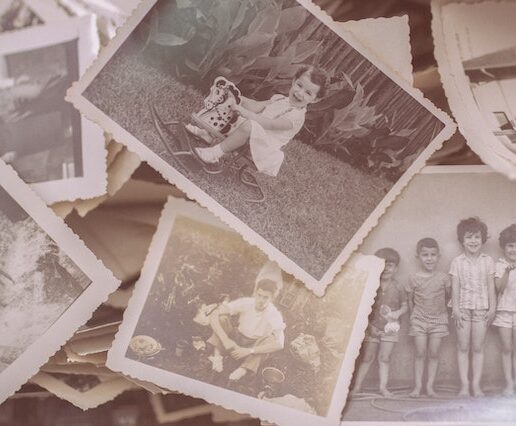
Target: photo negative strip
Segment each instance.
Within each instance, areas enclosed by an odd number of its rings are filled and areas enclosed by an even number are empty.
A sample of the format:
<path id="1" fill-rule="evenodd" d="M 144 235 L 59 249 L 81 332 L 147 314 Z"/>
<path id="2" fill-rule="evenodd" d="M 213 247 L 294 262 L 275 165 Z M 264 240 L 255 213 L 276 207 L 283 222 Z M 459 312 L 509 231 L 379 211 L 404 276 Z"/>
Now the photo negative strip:
<path id="1" fill-rule="evenodd" d="M 66 19 L 67 15 L 65 11 L 58 7 L 57 3 L 53 0 L 2 0 L 0 3 L 0 33 L 8 31 L 13 31 L 35 25 L 39 25 L 62 19 Z"/>
<path id="2" fill-rule="evenodd" d="M 470 146 L 485 163 L 512 179 L 516 179 L 516 30 L 514 23 L 516 18 L 516 3 L 509 1 L 491 1 L 451 2 L 447 0 L 433 0 L 432 5 L 433 20 L 432 27 L 435 45 L 435 53 L 442 82 L 452 111 L 458 122 L 459 128 Z"/>
<path id="3" fill-rule="evenodd" d="M 57 218 L 18 176 L 10 166 L 0 163 L 0 336 L 0 402 L 4 400 L 35 374 L 38 370 L 91 316 L 93 312 L 120 283 L 70 230 L 61 219 Z"/>
<path id="4" fill-rule="evenodd" d="M 161 387 L 187 394 L 230 409 L 284 425 L 291 424 L 316 425 L 338 423 L 345 400 L 353 367 L 367 323 L 367 318 L 379 281 L 384 262 L 373 256 L 355 255 L 340 273 L 322 298 L 316 296 L 294 277 L 286 274 L 260 250 L 244 241 L 241 236 L 196 203 L 170 198 L 164 209 L 144 266 L 114 343 L 108 354 L 107 366 L 126 375 L 154 383 Z"/>
<path id="5" fill-rule="evenodd" d="M 417 175 L 361 246 L 361 251 L 382 257 L 386 263 L 360 355 L 356 363 L 350 396 L 343 413 L 343 424 L 369 425 L 405 423 L 409 425 L 498 424 L 516 421 L 514 403 L 516 372 L 512 361 L 516 358 L 516 189 L 513 182 L 486 166 L 437 166 L 423 169 L 423 173 Z"/>
<path id="6" fill-rule="evenodd" d="M 64 99 L 66 91 L 73 81 L 77 80 L 99 51 L 93 16 L 78 18 L 69 18 L 59 21 L 59 25 L 51 23 L 0 33 L 0 133 L 2 137 L 0 144 L 0 157 L 14 168 L 25 182 L 30 184 L 37 193 L 48 203 L 79 198 L 86 198 L 103 194 L 106 189 L 105 139 L 101 129 L 85 119 Z"/>
<path id="7" fill-rule="evenodd" d="M 423 166 L 425 161 L 454 131 L 454 123 L 404 80 L 370 55 L 351 34 L 310 2 L 293 0 L 253 2 L 248 0 L 209 3 L 144 0 L 83 78 L 68 93 L 68 97 L 85 116 L 97 123 L 190 196 L 219 217 L 319 295 L 415 172 Z"/>

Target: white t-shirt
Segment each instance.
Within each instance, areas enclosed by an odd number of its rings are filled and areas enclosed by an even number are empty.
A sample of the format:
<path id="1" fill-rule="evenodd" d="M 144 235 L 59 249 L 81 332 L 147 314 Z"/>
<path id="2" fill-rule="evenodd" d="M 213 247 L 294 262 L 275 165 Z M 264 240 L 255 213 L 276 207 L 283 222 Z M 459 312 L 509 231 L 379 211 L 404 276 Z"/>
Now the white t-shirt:
<path id="1" fill-rule="evenodd" d="M 262 311 L 255 310 L 255 299 L 252 297 L 244 297 L 228 302 L 226 305 L 229 315 L 239 315 L 238 331 L 245 336 L 254 340 L 272 335 L 275 335 L 280 344 L 284 345 L 284 329 L 286 327 L 281 314 L 275 306 L 271 303 Z"/>

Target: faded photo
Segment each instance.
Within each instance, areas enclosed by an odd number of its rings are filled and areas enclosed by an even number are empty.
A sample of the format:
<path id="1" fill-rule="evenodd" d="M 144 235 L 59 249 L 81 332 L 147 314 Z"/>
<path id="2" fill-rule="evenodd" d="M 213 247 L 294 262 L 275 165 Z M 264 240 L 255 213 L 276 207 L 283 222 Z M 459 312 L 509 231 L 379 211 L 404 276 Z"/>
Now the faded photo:
<path id="1" fill-rule="evenodd" d="M 48 235 L 16 202 L 5 190 L 0 189 L 0 333 L 2 337 L 0 343 L 0 371 L 4 370 L 20 356 L 27 348 L 46 332 L 82 293 L 90 285 L 90 280 L 60 249 Z"/>
<path id="2" fill-rule="evenodd" d="M 67 89 L 79 76 L 78 39 L 26 50 L 0 55 L 0 133 L 3 137 L 0 141 L 0 155 L 3 160 L 12 164 L 26 183 L 36 183 L 82 176 L 81 120 L 80 115 L 64 98 Z"/>
<path id="3" fill-rule="evenodd" d="M 385 267 L 369 321 L 369 326 L 355 368 L 351 395 L 343 412 L 343 420 L 375 423 L 383 421 L 442 422 L 492 422 L 515 421 L 514 403 L 516 372 L 516 219 L 516 189 L 510 181 L 486 167 L 457 170 L 444 167 L 438 172 L 418 174 L 360 248 L 366 253 L 374 253 L 385 260 Z"/>
<path id="4" fill-rule="evenodd" d="M 261 399 L 323 418 L 327 416 L 337 397 L 343 394 L 341 370 L 345 358 L 353 357 L 354 343 L 351 339 L 369 276 L 367 271 L 351 267 L 341 274 L 323 298 L 316 297 L 299 282 L 282 272 L 278 266 L 232 231 L 178 213 L 161 255 L 161 260 L 147 295 L 137 297 L 144 307 L 138 316 L 130 320 L 136 327 L 128 326 L 121 332 L 128 343 L 118 349 L 124 357 L 139 363 L 110 360 L 115 367 L 124 369 L 123 365 L 135 366 L 127 374 L 158 383 L 156 374 L 165 379 L 171 389 L 184 391 L 192 381 L 215 386 L 229 398 L 225 406 L 231 408 L 236 400 L 257 412 Z M 150 370 L 136 367 L 143 364 L 154 368 L 154 376 L 146 376 Z M 253 398 L 247 402 L 233 392 Z"/>
<path id="5" fill-rule="evenodd" d="M 444 0 L 433 2 L 433 30 L 436 47 L 436 55 L 446 94 L 461 131 L 472 148 L 485 163 L 513 179 L 516 175 L 516 66 L 516 30 L 514 24 L 516 17 L 516 3 L 509 1 L 492 2 L 448 3 Z"/>
<path id="6" fill-rule="evenodd" d="M 161 0 L 157 2 L 84 91 L 83 96 L 118 125 L 227 210 L 317 281 L 321 279 L 365 221 L 421 153 L 445 129 L 443 122 L 315 16 L 295 1 L 178 2 Z"/>

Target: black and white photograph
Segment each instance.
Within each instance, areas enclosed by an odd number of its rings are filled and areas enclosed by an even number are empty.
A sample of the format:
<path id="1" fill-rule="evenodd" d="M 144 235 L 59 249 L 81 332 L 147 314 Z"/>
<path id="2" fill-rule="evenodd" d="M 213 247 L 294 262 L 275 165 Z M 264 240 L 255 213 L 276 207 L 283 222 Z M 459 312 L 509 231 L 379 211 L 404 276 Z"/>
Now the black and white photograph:
<path id="1" fill-rule="evenodd" d="M 516 106 L 513 94 L 516 93 L 516 31 L 514 27 L 516 16 L 516 4 L 510 1 L 479 1 L 467 3 L 451 3 L 446 0 L 433 1 L 433 32 L 436 48 L 436 56 L 445 91 L 452 111 L 458 122 L 460 130 L 471 147 L 485 163 L 512 179 L 516 179 Z"/>
<path id="2" fill-rule="evenodd" d="M 161 387 L 201 398 L 224 407 L 282 424 L 295 421 L 308 425 L 332 424 L 338 421 L 346 396 L 352 369 L 367 322 L 367 317 L 378 283 L 383 261 L 373 256 L 358 255 L 351 260 L 322 298 L 317 297 L 301 283 L 285 273 L 256 248 L 250 245 L 206 210 L 190 202 L 170 198 L 165 207 L 142 272 L 125 313 L 123 322 L 108 355 L 107 366 L 126 375 L 151 382 Z"/>
<path id="3" fill-rule="evenodd" d="M 2 160 L 12 165 L 25 182 L 30 184 L 48 203 L 102 194 L 105 190 L 106 182 L 104 136 L 100 128 L 82 118 L 72 105 L 65 101 L 66 90 L 76 81 L 97 53 L 98 44 L 93 31 L 95 27 L 92 15 L 80 18 L 66 18 L 57 26 L 52 24 L 40 25 L 0 34 L 0 132 L 2 136 L 0 155 Z"/>
<path id="4" fill-rule="evenodd" d="M 513 183 L 487 166 L 437 166 L 427 168 L 417 175 L 361 246 L 361 252 L 375 255 L 385 260 L 385 268 L 380 277 L 380 285 L 369 319 L 369 324 L 355 369 L 350 395 L 343 413 L 343 424 L 371 424 L 405 422 L 409 424 L 451 424 L 455 421 L 490 424 L 516 421 L 514 406 L 516 395 L 516 303 L 516 197 Z"/>
<path id="5" fill-rule="evenodd" d="M 382 64 L 369 60 L 366 51 L 339 25 L 309 2 L 283 1 L 186 2 L 160 0 L 143 2 L 91 69 L 69 92 L 69 98 L 86 116 L 99 124 L 185 192 L 261 248 L 286 271 L 293 274 L 320 295 L 347 258 L 413 174 L 455 129 L 449 118 Z"/>
<path id="6" fill-rule="evenodd" d="M 61 19 L 66 18 L 66 12 L 60 9 L 57 4 L 52 0 L 0 0 L 0 33 L 8 31 L 13 31 L 35 25 L 39 25 Z"/>
<path id="7" fill-rule="evenodd" d="M 0 166 L 0 236 L 0 333 L 2 337 L 0 344 L 0 401 L 2 401 L 30 378 L 65 341 L 77 329 L 86 322 L 96 308 L 119 283 L 112 276 L 61 220 L 57 218 L 17 176 L 11 168 L 4 164 Z"/>

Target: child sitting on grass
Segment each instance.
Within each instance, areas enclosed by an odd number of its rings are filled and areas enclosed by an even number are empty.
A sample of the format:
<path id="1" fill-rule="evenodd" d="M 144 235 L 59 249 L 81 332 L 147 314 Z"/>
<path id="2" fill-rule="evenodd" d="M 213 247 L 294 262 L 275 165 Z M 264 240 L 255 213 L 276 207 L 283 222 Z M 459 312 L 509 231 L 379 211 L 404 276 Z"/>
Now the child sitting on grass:
<path id="1" fill-rule="evenodd" d="M 515 381 L 512 375 L 516 375 L 516 224 L 512 224 L 501 232 L 499 236 L 499 242 L 500 246 L 503 251 L 503 257 L 498 260 L 495 265 L 495 285 L 498 296 L 497 310 L 493 325 L 498 326 L 502 349 L 502 366 L 506 382 L 506 386 L 503 392 L 504 396 L 513 396 Z"/>
<path id="2" fill-rule="evenodd" d="M 414 390 L 410 393 L 410 397 L 419 397 L 422 389 L 422 380 L 426 358 L 428 357 L 428 370 L 426 388 L 427 395 L 431 397 L 436 396 L 434 389 L 434 381 L 438 367 L 441 339 L 449 334 L 448 327 L 448 316 L 446 304 L 446 293 L 450 288 L 450 281 L 448 275 L 436 270 L 440 255 L 438 243 L 434 238 L 424 238 L 418 241 L 416 248 L 417 257 L 419 262 L 419 270 L 415 273 L 410 275 L 406 290 L 408 294 L 408 303 L 410 314 L 410 321 L 409 336 L 414 336 L 415 350 L 414 371 L 415 383 Z"/>
<path id="3" fill-rule="evenodd" d="M 453 259 L 450 268 L 452 287 L 452 303 L 453 311 L 452 316 L 455 321 L 457 332 L 457 350 L 458 367 L 461 384 L 459 396 L 469 396 L 469 380 L 468 378 L 470 349 L 472 353 L 472 390 L 475 397 L 484 396 L 479 383 L 482 375 L 484 356 L 484 342 L 488 324 L 493 319 L 496 307 L 494 283 L 494 263 L 491 257 L 481 252 L 483 246 L 487 239 L 487 225 L 475 217 L 461 220 L 457 227 L 457 237 L 464 250 L 462 254 Z"/>
<path id="4" fill-rule="evenodd" d="M 386 397 L 394 396 L 387 388 L 389 373 L 389 366 L 391 354 L 395 344 L 399 339 L 399 327 L 389 327 L 393 330 L 386 329 L 386 325 L 397 321 L 407 310 L 406 293 L 400 288 L 395 278 L 396 272 L 400 261 L 400 257 L 397 251 L 391 248 L 383 248 L 375 252 L 375 256 L 385 259 L 385 266 L 380 278 L 380 285 L 370 318 L 370 324 L 364 340 L 363 356 L 358 367 L 353 394 L 359 392 L 363 382 L 373 362 L 378 354 L 379 374 L 379 392 Z"/>
<path id="5" fill-rule="evenodd" d="M 258 171 L 271 176 L 277 176 L 284 159 L 283 147 L 296 136 L 304 124 L 307 106 L 321 99 L 325 94 L 327 79 L 326 75 L 320 69 L 310 66 L 304 66 L 295 75 L 288 96 L 276 94 L 266 101 L 256 101 L 241 96 L 241 104 L 234 103 L 233 107 L 245 120 L 222 142 L 211 147 L 203 148 L 196 148 L 196 153 L 205 163 L 217 163 L 225 154 L 233 151 L 249 143 L 252 157 Z"/>

